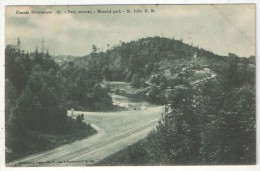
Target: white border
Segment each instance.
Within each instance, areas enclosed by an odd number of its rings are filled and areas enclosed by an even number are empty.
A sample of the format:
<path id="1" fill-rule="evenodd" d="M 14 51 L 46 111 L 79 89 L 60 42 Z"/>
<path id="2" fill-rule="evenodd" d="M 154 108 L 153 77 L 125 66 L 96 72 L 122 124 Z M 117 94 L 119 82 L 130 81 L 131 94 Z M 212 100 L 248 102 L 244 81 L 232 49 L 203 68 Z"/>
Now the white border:
<path id="1" fill-rule="evenodd" d="M 6 168 L 4 158 L 4 138 L 5 134 L 4 127 L 4 67 L 5 31 L 5 6 L 14 5 L 96 5 L 119 4 L 228 4 L 233 3 L 237 4 L 242 3 L 256 3 L 256 63 L 257 67 L 256 71 L 257 103 L 257 115 L 256 113 L 257 121 L 257 165 L 253 166 L 174 166 L 152 167 L 75 167 L 49 167 L 48 169 L 53 170 L 66 170 L 77 169 L 81 170 L 85 169 L 98 171 L 104 169 L 109 171 L 120 170 L 141 170 L 145 169 L 150 170 L 166 170 L 164 171 L 173 170 L 181 170 L 179 171 L 193 170 L 197 171 L 198 170 L 225 170 L 248 171 L 260 171 L 260 155 L 259 157 L 260 149 L 259 147 L 260 143 L 260 130 L 259 123 L 260 119 L 259 114 L 259 108 L 260 104 L 259 99 L 260 92 L 258 91 L 259 87 L 259 80 L 260 76 L 258 73 L 260 72 L 259 65 L 260 60 L 259 57 L 259 14 L 260 6 L 259 8 L 260 1 L 256 0 L 173 0 L 175 1 L 169 0 L 40 0 L 0 0 L 0 65 L 0 128 L 0 170 L 31 170 L 36 168 Z M 42 168 L 38 168 L 36 169 L 43 170 L 48 168 L 44 167 Z"/>

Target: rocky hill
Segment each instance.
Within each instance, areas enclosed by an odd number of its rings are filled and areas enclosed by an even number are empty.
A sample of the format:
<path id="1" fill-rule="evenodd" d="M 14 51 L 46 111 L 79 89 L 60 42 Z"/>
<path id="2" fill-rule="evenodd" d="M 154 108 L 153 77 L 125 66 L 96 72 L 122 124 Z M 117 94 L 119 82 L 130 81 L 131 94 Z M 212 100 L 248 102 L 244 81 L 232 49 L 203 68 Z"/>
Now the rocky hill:
<path id="1" fill-rule="evenodd" d="M 199 83 L 204 82 L 208 79 L 212 79 L 227 66 L 230 59 L 234 59 L 241 65 L 246 63 L 253 72 L 255 67 L 254 57 L 247 58 L 243 57 L 239 57 L 236 55 L 231 53 L 227 56 L 220 56 L 204 49 L 183 43 L 181 40 L 159 37 L 149 37 L 126 43 L 122 41 L 119 45 L 109 49 L 105 52 L 97 53 L 95 48 L 90 55 L 73 60 L 75 64 L 81 67 L 95 68 L 96 74 L 101 75 L 105 80 L 112 81 L 120 81 L 131 82 L 132 86 L 140 89 L 139 94 L 148 96 L 153 91 L 160 92 L 159 94 L 163 92 L 163 96 L 176 87 L 180 87 L 186 84 L 190 84 L 195 85 Z M 157 94 L 156 96 L 161 96 Z"/>

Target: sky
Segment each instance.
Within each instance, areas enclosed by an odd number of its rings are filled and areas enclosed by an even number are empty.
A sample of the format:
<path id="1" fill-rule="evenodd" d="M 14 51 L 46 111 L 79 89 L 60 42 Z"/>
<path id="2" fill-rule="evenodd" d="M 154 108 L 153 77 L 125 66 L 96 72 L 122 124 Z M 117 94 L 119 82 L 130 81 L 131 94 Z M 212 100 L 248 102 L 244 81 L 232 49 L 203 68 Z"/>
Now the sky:
<path id="1" fill-rule="evenodd" d="M 106 50 L 108 46 L 118 45 L 120 41 L 128 42 L 146 37 L 160 36 L 182 40 L 186 43 L 192 44 L 213 52 L 220 55 L 226 55 L 230 52 L 238 55 L 247 57 L 251 55 L 255 55 L 256 44 L 255 37 L 255 5 L 241 4 L 235 5 L 144 5 L 98 6 L 16 6 L 6 7 L 5 18 L 5 44 L 16 44 L 18 36 L 21 41 L 21 47 L 26 51 L 34 51 L 37 45 L 40 50 L 42 45 L 41 40 L 45 41 L 44 45 L 51 55 L 66 55 L 81 56 L 89 54 L 94 43 L 100 49 Z M 86 11 L 90 10 L 95 13 L 90 14 L 68 13 L 68 10 L 73 11 Z M 120 10 L 122 12 L 117 14 L 109 13 L 98 13 L 98 10 L 111 10 L 111 12 Z M 31 14 L 33 11 L 52 11 L 52 14 Z M 144 13 L 145 9 L 154 10 L 153 12 Z M 134 13 L 134 9 L 139 11 L 142 10 L 142 13 Z M 28 11 L 30 14 L 19 14 L 18 13 Z M 132 13 L 127 13 L 128 9 Z M 61 10 L 61 14 L 56 13 Z"/>

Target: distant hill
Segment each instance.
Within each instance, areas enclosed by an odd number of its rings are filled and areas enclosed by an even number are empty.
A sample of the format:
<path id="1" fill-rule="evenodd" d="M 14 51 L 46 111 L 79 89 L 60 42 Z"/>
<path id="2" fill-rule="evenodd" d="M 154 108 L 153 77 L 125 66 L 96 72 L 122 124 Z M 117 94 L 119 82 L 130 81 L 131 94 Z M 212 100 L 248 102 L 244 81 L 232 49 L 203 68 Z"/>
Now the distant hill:
<path id="1" fill-rule="evenodd" d="M 167 79 L 176 77 L 184 70 L 201 70 L 204 68 L 208 68 L 217 73 L 221 68 L 225 66 L 229 57 L 237 58 L 240 63 L 244 59 L 254 65 L 254 57 L 246 58 L 240 58 L 230 52 L 229 56 L 221 56 L 202 48 L 186 44 L 179 40 L 160 37 L 149 37 L 126 43 L 122 42 L 117 46 L 110 49 L 105 52 L 95 53 L 94 52 L 87 56 L 74 59 L 75 64 L 79 66 L 92 67 L 96 67 L 101 75 L 107 80 L 112 81 L 122 81 L 133 82 L 135 78 L 143 83 L 149 81 L 156 76 L 167 75 Z"/>

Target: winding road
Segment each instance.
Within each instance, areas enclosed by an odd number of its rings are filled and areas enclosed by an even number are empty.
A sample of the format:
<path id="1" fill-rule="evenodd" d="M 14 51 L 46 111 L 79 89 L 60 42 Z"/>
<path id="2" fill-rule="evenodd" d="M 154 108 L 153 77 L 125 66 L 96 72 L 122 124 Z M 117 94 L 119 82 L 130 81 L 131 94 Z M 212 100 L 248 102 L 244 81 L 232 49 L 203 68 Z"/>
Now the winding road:
<path id="1" fill-rule="evenodd" d="M 73 143 L 64 145 L 51 150 L 36 154 L 35 154 L 19 159 L 7 164 L 7 166 L 84 166 L 93 165 L 103 159 L 128 146 L 131 145 L 147 136 L 148 133 L 155 128 L 161 116 L 161 112 L 162 106 L 155 106 L 145 101 L 122 96 L 118 95 L 112 94 L 113 104 L 119 106 L 128 108 L 129 110 L 113 112 L 94 112 L 74 111 L 74 118 L 79 114 L 84 114 L 84 121 L 91 124 L 97 131 L 97 134 L 87 138 L 73 142 Z M 128 91 L 133 91 L 129 83 L 119 82 L 110 82 L 112 89 L 122 88 Z M 217 76 L 213 73 L 211 76 L 191 83 L 193 85 L 206 81 L 210 79 L 213 79 Z"/>
<path id="2" fill-rule="evenodd" d="M 92 136 L 51 150 L 36 154 L 34 154 L 7 164 L 7 166 L 78 166 L 85 166 L 92 165 L 103 159 L 128 146 L 147 136 L 148 133 L 155 128 L 161 115 L 161 106 L 154 106 L 144 101 L 138 101 L 121 96 L 116 95 L 112 95 L 114 103 L 125 105 L 127 103 L 131 106 L 137 107 L 136 110 L 129 110 L 113 112 L 92 112 L 74 111 L 74 117 L 78 114 L 84 114 L 85 122 L 89 123 L 97 130 L 97 134 Z"/>

